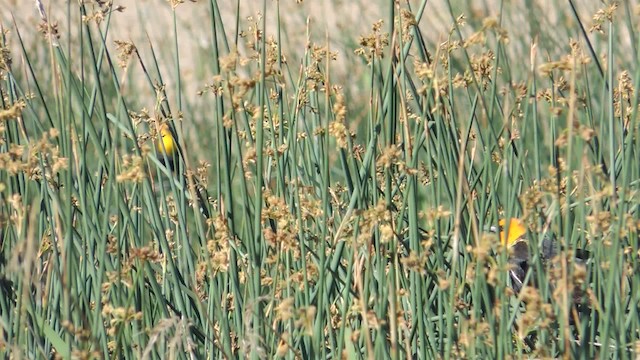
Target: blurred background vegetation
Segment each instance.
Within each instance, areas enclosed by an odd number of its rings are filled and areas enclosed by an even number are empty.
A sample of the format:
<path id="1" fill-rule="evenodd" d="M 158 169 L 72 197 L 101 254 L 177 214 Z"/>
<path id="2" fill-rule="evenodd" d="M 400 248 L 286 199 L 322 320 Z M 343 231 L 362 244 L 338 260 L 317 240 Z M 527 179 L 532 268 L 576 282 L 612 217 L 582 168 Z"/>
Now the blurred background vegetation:
<path id="1" fill-rule="evenodd" d="M 640 11 L 637 1 L 612 2 L 482 1 L 217 1 L 55 2 L 0 0 L 0 355 L 18 358 L 378 358 L 494 358 L 517 357 L 634 358 L 640 350 L 639 208 L 638 97 L 638 27 Z M 528 287 L 517 293 L 510 288 L 508 250 L 488 228 L 511 216 L 526 222 L 531 255 Z M 545 236 L 558 240 L 560 255 L 547 265 L 538 254 Z M 177 154 L 165 154 L 156 145 L 165 124 L 177 141 Z M 573 266 L 575 253 L 589 253 L 587 268 Z M 587 309 L 572 302 L 574 292 L 583 293 Z"/>

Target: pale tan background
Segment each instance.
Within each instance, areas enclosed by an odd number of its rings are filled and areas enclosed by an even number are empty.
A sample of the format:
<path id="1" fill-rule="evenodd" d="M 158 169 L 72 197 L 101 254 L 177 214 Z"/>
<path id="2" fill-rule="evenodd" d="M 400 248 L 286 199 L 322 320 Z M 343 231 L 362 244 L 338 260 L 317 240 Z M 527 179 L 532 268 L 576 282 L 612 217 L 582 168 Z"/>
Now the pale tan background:
<path id="1" fill-rule="evenodd" d="M 298 61 L 303 54 L 307 30 L 305 22 L 310 21 L 311 41 L 323 43 L 327 34 L 333 48 L 341 54 L 335 68 L 336 74 L 353 74 L 354 66 L 360 68 L 361 63 L 353 54 L 359 35 L 367 33 L 375 20 L 388 18 L 390 0 L 306 0 L 299 4 L 294 0 L 280 0 L 280 7 L 283 42 L 290 63 Z M 173 53 L 173 26 L 172 11 L 168 2 L 163 0 L 114 0 L 114 4 L 126 7 L 125 13 L 116 13 L 113 18 L 109 39 L 132 40 L 143 52 L 147 46 L 147 35 L 160 55 Z M 195 80 L 201 80 L 201 75 L 196 72 L 204 60 L 211 36 L 209 1 L 201 0 L 195 3 L 188 1 L 177 8 L 181 64 L 188 85 L 190 75 Z M 13 30 L 11 16 L 15 16 L 23 36 L 30 41 L 40 41 L 33 38 L 39 18 L 33 0 L 0 0 L 0 21 L 4 27 Z M 508 46 L 515 52 L 523 52 L 531 39 L 529 32 L 529 16 L 524 0 L 506 1 L 503 13 L 503 24 L 513 39 L 524 38 L 526 42 L 514 42 Z M 548 33 L 541 35 L 551 37 L 558 26 L 575 28 L 578 38 L 577 28 L 567 1 L 531 0 L 544 16 L 536 19 Z M 445 0 L 432 0 L 427 3 L 425 15 L 420 23 L 423 33 L 433 42 L 446 39 L 452 20 Z M 452 0 L 455 15 L 464 14 L 471 19 L 497 16 L 500 12 L 498 0 Z M 50 19 L 58 22 L 61 32 L 65 34 L 67 1 L 61 0 L 44 0 Z M 236 0 L 219 0 L 228 37 L 232 42 L 235 31 Z M 262 10 L 262 0 L 240 0 L 241 29 L 247 29 L 246 18 Z M 596 0 L 574 1 L 582 19 L 589 24 L 592 16 L 602 3 Z M 274 35 L 276 27 L 275 9 L 278 2 L 274 0 L 267 0 L 267 15 L 270 35 Z M 637 5 L 639 0 L 623 1 L 617 15 L 623 20 L 623 8 L 627 2 L 632 10 Z M 412 9 L 417 9 L 422 0 L 409 0 Z M 624 41 L 630 38 L 622 26 L 623 33 L 616 34 Z M 470 34 L 474 29 L 468 26 L 464 29 Z M 72 8 L 77 8 L 74 0 Z M 561 45 L 564 39 L 558 39 Z M 637 17 L 631 21 L 638 22 Z"/>
<path id="2" fill-rule="evenodd" d="M 306 0 L 299 4 L 294 0 L 267 0 L 268 36 L 277 34 L 276 5 L 280 5 L 283 49 L 295 81 L 305 50 L 308 30 L 312 42 L 324 44 L 328 35 L 332 50 L 339 51 L 338 60 L 332 64 L 331 74 L 333 82 L 343 85 L 349 99 L 368 98 L 360 90 L 363 84 L 354 80 L 367 81 L 363 73 L 369 71 L 360 57 L 353 55 L 360 35 L 370 32 L 371 26 L 376 20 L 388 18 L 390 0 Z M 568 36 L 582 40 L 567 1 L 531 0 L 537 15 L 533 20 L 524 0 L 504 1 L 502 25 L 509 33 L 512 40 L 507 46 L 512 68 L 529 67 L 529 47 L 532 40 L 530 25 L 532 20 L 539 22 L 542 32 L 534 35 L 546 40 L 546 47 L 539 47 L 537 64 L 568 53 Z M 126 7 L 125 12 L 113 14 L 107 44 L 114 50 L 114 40 L 130 40 L 135 43 L 147 64 L 152 61 L 149 49 L 152 43 L 158 57 L 165 82 L 171 87 L 176 83 L 172 8 L 165 0 L 114 0 L 114 4 Z M 204 100 L 194 95 L 211 79 L 210 51 L 211 33 L 209 1 L 201 0 L 195 3 L 187 1 L 176 9 L 179 39 L 180 71 L 185 96 L 191 96 L 192 107 L 197 108 Z M 21 62 L 12 19 L 13 15 L 32 57 L 48 58 L 46 41 L 35 31 L 40 19 L 32 0 L 0 0 L 0 24 L 11 31 L 10 37 L 15 64 Z M 425 14 L 419 24 L 430 51 L 435 51 L 436 43 L 446 40 L 453 21 L 445 0 L 432 0 L 427 3 Z M 467 36 L 480 27 L 483 18 L 500 15 L 499 0 L 453 0 L 455 17 L 463 13 L 470 21 L 462 30 Z M 637 15 L 627 21 L 623 7 L 628 6 L 633 12 L 640 0 L 621 1 L 617 13 L 616 46 L 630 49 L 631 40 L 625 22 L 630 21 L 636 28 L 640 22 Z M 56 21 L 63 36 L 61 43 L 66 44 L 67 0 L 43 0 L 51 21 Z M 236 28 L 236 0 L 219 0 L 227 38 L 232 43 Z M 262 0 L 240 0 L 240 28 L 246 30 L 249 25 L 246 19 L 262 10 Z M 582 20 L 589 26 L 593 15 L 602 4 L 599 0 L 576 0 L 576 5 Z M 597 47 L 600 55 L 606 50 L 606 35 L 590 34 L 590 38 Z M 629 64 L 633 51 L 620 51 L 616 62 Z M 139 68 L 133 65 L 128 78 L 143 80 Z M 415 13 L 422 0 L 408 0 Z M 77 45 L 77 31 L 73 29 L 71 43 Z M 523 81 L 527 73 L 516 69 L 515 74 L 522 75 Z M 72 10 L 77 10 L 76 0 L 71 0 Z M 149 102 L 153 103 L 153 94 L 149 94 Z M 71 26 L 77 26 L 78 21 L 74 19 Z"/>

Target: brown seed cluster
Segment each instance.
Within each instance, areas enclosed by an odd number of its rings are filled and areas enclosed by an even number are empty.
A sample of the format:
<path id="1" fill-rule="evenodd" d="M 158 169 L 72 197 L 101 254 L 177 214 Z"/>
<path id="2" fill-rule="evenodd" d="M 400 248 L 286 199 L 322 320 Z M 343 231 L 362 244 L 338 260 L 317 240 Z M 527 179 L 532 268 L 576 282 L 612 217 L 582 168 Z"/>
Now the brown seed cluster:
<path id="1" fill-rule="evenodd" d="M 364 57 L 367 63 L 371 63 L 374 59 L 380 59 L 384 57 L 385 49 L 389 44 L 389 34 L 382 31 L 383 21 L 380 20 L 372 26 L 372 32 L 366 35 L 361 36 L 358 42 L 361 47 L 355 50 L 355 54 Z"/>

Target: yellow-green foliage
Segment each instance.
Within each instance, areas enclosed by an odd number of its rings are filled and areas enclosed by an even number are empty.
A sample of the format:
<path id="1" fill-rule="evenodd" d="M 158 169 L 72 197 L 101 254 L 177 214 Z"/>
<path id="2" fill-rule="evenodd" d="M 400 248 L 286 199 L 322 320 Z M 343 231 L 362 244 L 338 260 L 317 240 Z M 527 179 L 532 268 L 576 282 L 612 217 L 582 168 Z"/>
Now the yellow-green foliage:
<path id="1" fill-rule="evenodd" d="M 640 349 L 639 299 L 640 157 L 638 150 L 638 8 L 635 2 L 519 2 L 336 1 L 99 1 L 39 2 L 36 17 L 8 16 L 24 13 L 18 1 L 0 11 L 0 358 L 79 358 L 426 359 L 437 358 L 633 358 Z M 500 242 L 500 218 L 518 225 L 517 239 Z M 543 239 L 554 239 L 559 255 L 542 257 Z M 514 268 L 514 242 L 528 258 L 524 268 Z M 523 270 L 524 288 L 514 287 L 509 272 Z"/>

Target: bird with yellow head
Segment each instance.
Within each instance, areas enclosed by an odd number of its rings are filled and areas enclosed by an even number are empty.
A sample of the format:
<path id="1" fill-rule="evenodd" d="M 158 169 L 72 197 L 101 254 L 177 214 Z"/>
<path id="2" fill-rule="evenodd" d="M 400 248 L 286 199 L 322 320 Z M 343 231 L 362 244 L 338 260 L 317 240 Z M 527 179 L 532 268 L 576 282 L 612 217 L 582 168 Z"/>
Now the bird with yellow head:
<path id="1" fill-rule="evenodd" d="M 529 249 L 527 239 L 527 229 L 524 223 L 519 218 L 513 218 L 509 219 L 500 219 L 498 223 L 498 228 L 492 227 L 490 231 L 499 233 L 500 243 L 509 250 L 509 262 L 510 266 L 509 273 L 511 280 L 512 287 L 517 294 L 524 285 L 524 280 L 529 267 Z"/>
<path id="2" fill-rule="evenodd" d="M 513 290 L 517 293 L 525 286 L 526 276 L 532 265 L 532 258 L 527 233 L 528 229 L 524 222 L 520 219 L 516 218 L 500 219 L 498 223 L 498 228 L 492 227 L 491 231 L 499 233 L 499 237 L 502 245 L 507 247 L 509 251 L 509 256 L 508 260 L 510 265 L 509 273 Z M 555 238 L 551 234 L 547 233 L 542 237 L 542 242 L 539 248 L 539 257 L 545 269 L 550 271 L 558 259 L 558 244 Z M 584 251 L 580 251 L 573 259 L 575 266 L 580 267 L 584 270 L 586 268 L 588 253 Z M 575 303 L 578 304 L 584 302 L 583 293 L 580 289 L 575 288 L 572 295 Z M 553 288 L 554 282 L 550 281 Z"/>
<path id="3" fill-rule="evenodd" d="M 159 127 L 159 136 L 156 145 L 156 149 L 158 153 L 159 160 L 164 164 L 171 170 L 173 171 L 174 169 L 177 152 L 178 149 L 176 141 L 171 129 L 167 123 L 162 123 Z"/>
<path id="4" fill-rule="evenodd" d="M 179 154 L 178 151 L 178 144 L 171 128 L 167 123 L 162 123 L 159 127 L 158 136 L 159 134 L 156 144 L 156 148 L 158 156 L 158 160 L 170 170 L 175 172 Z M 210 216 L 206 206 L 208 195 L 206 189 L 200 183 L 193 181 L 196 179 L 191 179 L 194 186 L 195 194 L 201 213 L 207 218 Z M 189 179 L 184 179 L 184 184 L 189 184 Z M 191 198 L 187 190 L 186 194 L 188 198 Z"/>

